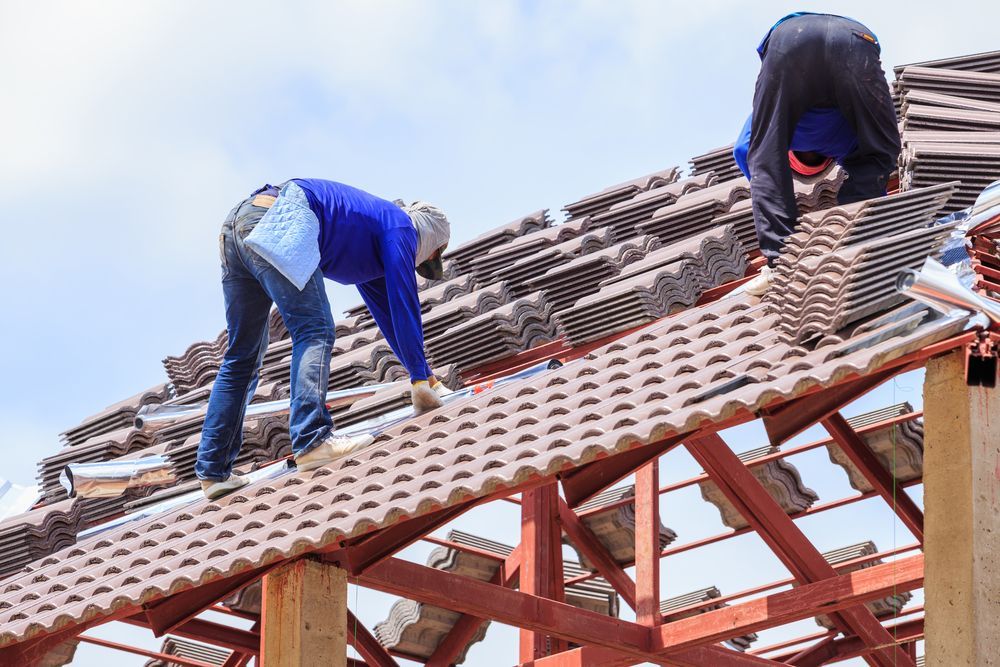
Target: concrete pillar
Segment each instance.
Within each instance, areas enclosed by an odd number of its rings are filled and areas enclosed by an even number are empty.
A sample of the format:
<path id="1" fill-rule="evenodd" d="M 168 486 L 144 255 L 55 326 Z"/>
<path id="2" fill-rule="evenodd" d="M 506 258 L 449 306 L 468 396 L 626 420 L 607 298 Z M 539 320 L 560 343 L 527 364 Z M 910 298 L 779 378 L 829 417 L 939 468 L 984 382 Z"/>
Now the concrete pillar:
<path id="1" fill-rule="evenodd" d="M 924 454 L 926 655 L 928 667 L 988 666 L 1000 665 L 1000 390 L 966 386 L 963 350 L 929 361 L 924 388 Z"/>
<path id="2" fill-rule="evenodd" d="M 262 667 L 347 667 L 347 579 L 345 570 L 307 558 L 301 558 L 285 565 L 265 576 L 263 585 L 261 647 Z"/>

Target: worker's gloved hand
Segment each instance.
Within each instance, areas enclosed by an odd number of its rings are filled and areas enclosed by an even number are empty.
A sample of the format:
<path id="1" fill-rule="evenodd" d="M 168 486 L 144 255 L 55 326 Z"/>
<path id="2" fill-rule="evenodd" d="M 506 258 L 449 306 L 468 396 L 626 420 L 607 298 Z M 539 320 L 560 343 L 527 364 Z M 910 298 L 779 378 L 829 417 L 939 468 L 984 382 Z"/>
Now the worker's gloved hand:
<path id="1" fill-rule="evenodd" d="M 411 401 L 416 415 L 421 415 L 442 406 L 443 403 L 438 393 L 427 380 L 412 382 L 411 389 Z"/>

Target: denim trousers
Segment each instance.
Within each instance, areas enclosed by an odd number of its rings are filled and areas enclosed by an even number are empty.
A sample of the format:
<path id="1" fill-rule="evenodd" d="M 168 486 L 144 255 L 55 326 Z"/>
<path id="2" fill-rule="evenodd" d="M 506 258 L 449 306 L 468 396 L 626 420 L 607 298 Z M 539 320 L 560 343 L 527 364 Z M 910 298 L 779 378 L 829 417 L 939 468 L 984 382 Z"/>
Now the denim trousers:
<path id="1" fill-rule="evenodd" d="M 808 15 L 787 20 L 775 28 L 767 44 L 755 90 L 748 161 L 752 178 L 752 207 L 761 251 L 771 265 L 781 252 L 786 237 L 794 233 L 798 214 L 794 193 L 792 174 L 787 155 L 793 133 L 802 114 L 810 108 L 837 108 L 850 124 L 856 135 L 859 147 L 840 162 L 848 176 L 838 193 L 838 204 L 845 204 L 885 195 L 888 177 L 895 167 L 900 151 L 900 138 L 891 94 L 882 69 L 879 47 L 863 37 L 871 32 L 864 26 L 846 18 L 823 15 Z"/>
<path id="2" fill-rule="evenodd" d="M 244 240 L 268 209 L 253 205 L 252 195 L 232 210 L 223 224 L 219 242 L 228 337 L 228 347 L 212 389 L 198 451 L 195 472 L 200 480 L 220 481 L 227 479 L 241 450 L 243 423 L 247 402 L 257 384 L 259 370 L 268 344 L 268 320 L 272 303 L 276 306 L 292 338 L 290 429 L 293 453 L 300 454 L 320 443 L 332 430 L 333 424 L 325 403 L 329 380 L 331 354 L 335 336 L 334 323 L 321 272 L 317 270 L 301 292 L 270 264 L 245 245 Z"/>

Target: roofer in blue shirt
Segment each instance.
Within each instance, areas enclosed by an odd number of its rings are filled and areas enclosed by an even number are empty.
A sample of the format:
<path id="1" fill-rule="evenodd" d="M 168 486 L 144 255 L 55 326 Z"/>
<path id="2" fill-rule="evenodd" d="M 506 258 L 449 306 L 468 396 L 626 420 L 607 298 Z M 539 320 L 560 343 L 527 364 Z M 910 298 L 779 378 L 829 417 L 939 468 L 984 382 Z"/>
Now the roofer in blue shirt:
<path id="1" fill-rule="evenodd" d="M 787 236 L 793 233 L 798 215 L 793 188 L 792 169 L 807 174 L 819 172 L 833 160 L 840 164 L 848 175 L 838 194 L 838 203 L 845 204 L 884 195 L 889 175 L 894 170 L 900 151 L 900 138 L 891 94 L 881 65 L 879 41 L 867 27 L 847 17 L 799 12 L 780 19 L 764 37 L 757 49 L 762 62 L 755 90 L 752 111 L 735 146 L 733 155 L 744 174 L 751 179 L 752 207 L 760 248 L 768 264 L 746 287 L 747 294 L 762 296 L 771 282 L 773 266 Z"/>
<path id="2" fill-rule="evenodd" d="M 337 436 L 326 403 L 335 326 L 324 285 L 324 276 L 339 283 L 356 285 L 380 330 L 411 377 L 411 399 L 417 415 L 440 406 L 444 388 L 433 375 L 425 356 L 416 274 L 431 279 L 443 278 L 441 255 L 449 240 L 450 228 L 446 216 L 432 205 L 419 201 L 405 208 L 351 186 L 320 179 L 293 179 L 279 186 L 263 186 L 237 205 L 224 220 L 219 244 L 229 344 L 210 396 L 195 468 L 206 496 L 213 499 L 248 483 L 246 479 L 231 472 L 242 445 L 242 430 L 246 405 L 256 386 L 258 371 L 268 344 L 268 322 L 271 305 L 275 304 L 292 338 L 289 427 L 295 463 L 300 470 L 312 470 L 373 442 L 372 436 Z"/>

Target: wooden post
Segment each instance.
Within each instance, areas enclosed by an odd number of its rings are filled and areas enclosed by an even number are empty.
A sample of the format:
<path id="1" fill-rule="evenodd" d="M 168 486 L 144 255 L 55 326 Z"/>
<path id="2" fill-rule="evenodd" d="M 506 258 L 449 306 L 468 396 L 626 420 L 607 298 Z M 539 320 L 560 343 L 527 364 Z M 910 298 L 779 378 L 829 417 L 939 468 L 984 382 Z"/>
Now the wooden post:
<path id="1" fill-rule="evenodd" d="M 925 650 L 928 666 L 1000 665 L 1000 653 L 996 648 L 1000 640 L 1000 390 L 966 385 L 964 350 L 928 361 L 924 390 L 924 423 L 925 583 Z"/>
<path id="2" fill-rule="evenodd" d="M 347 587 L 346 570 L 308 558 L 301 558 L 276 569 L 264 577 L 261 616 L 263 621 L 261 655 L 263 667 L 344 667 L 348 664 L 346 651 Z"/>
<path id="3" fill-rule="evenodd" d="M 661 625 L 662 619 L 659 608 L 660 536 L 658 458 L 644 465 L 636 472 L 635 483 L 635 550 L 636 572 L 636 619 L 638 623 L 650 626 Z"/>
<path id="4" fill-rule="evenodd" d="M 563 602 L 563 583 L 561 533 L 558 517 L 558 491 L 556 482 L 523 492 L 522 499 L 520 588 L 522 592 Z M 566 644 L 558 639 L 538 632 L 522 629 L 520 633 L 520 662 L 525 663 L 563 650 Z"/>

